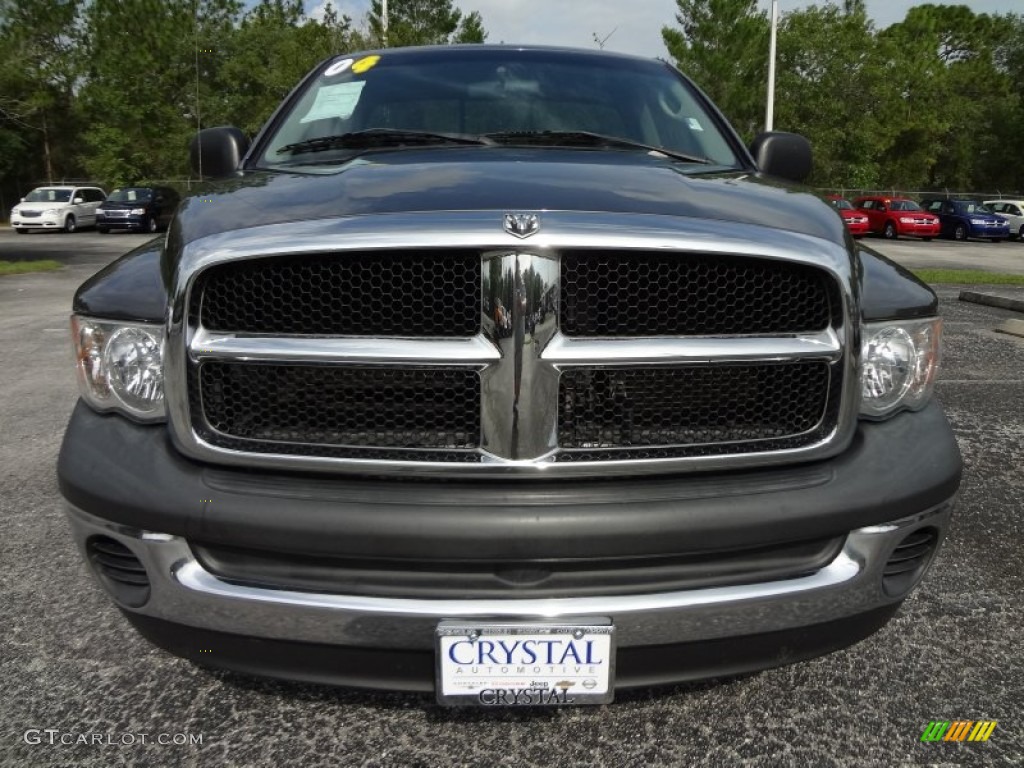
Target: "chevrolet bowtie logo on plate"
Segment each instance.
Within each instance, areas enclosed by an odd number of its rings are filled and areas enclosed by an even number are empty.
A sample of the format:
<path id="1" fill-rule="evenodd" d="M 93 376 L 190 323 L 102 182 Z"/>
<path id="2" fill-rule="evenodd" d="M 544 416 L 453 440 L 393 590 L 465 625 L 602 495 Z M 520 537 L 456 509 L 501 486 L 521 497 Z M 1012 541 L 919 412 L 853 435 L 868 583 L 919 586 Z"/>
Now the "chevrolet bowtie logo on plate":
<path id="1" fill-rule="evenodd" d="M 535 214 L 521 213 L 506 213 L 504 216 L 504 227 L 505 231 L 519 238 L 526 238 L 536 233 L 539 229 L 540 224 L 539 217 Z"/>

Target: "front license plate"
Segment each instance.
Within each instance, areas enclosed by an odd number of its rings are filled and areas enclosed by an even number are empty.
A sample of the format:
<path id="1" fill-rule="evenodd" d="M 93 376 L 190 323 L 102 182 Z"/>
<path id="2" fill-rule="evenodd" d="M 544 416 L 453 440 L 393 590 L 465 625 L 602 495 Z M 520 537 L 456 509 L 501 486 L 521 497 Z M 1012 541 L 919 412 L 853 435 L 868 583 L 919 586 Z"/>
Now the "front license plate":
<path id="1" fill-rule="evenodd" d="M 614 628 L 610 621 L 588 620 L 583 623 L 562 622 L 496 623 L 456 621 L 442 621 L 436 631 L 437 677 L 437 699 L 442 705 L 498 706 L 565 706 L 609 703 L 613 700 L 615 655 Z"/>

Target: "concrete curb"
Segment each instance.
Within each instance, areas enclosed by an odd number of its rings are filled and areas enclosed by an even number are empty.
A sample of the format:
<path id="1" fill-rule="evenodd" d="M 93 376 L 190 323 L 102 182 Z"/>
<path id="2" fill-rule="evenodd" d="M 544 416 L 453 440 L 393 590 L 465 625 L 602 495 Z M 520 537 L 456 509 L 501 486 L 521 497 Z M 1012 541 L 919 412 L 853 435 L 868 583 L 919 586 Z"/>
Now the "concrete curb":
<path id="1" fill-rule="evenodd" d="M 997 332 L 1016 336 L 1024 338 L 1024 320 L 1014 318 L 1005 320 L 1002 324 L 994 329 Z"/>
<path id="2" fill-rule="evenodd" d="M 959 295 L 959 300 L 1011 310 L 1019 312 L 1024 312 L 1024 299 L 1020 299 L 980 292 L 963 290 Z"/>

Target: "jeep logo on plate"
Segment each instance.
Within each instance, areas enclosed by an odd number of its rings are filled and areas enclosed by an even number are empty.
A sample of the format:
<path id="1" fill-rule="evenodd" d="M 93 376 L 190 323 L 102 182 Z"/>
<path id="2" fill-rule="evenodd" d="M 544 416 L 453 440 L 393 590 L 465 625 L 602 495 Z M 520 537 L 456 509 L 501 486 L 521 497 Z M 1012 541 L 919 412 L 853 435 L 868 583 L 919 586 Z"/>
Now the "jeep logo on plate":
<path id="1" fill-rule="evenodd" d="M 506 213 L 504 216 L 504 227 L 505 231 L 519 238 L 526 238 L 536 233 L 539 229 L 540 224 L 539 217 L 535 214 L 521 213 Z"/>

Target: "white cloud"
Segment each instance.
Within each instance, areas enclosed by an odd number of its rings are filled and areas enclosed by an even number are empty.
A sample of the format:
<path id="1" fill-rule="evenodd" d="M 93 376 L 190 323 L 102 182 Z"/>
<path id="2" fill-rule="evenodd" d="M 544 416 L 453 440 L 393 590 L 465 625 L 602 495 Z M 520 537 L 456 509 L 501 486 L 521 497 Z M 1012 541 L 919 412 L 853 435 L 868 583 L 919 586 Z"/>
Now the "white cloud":
<path id="1" fill-rule="evenodd" d="M 619 0 L 463 0 L 457 5 L 465 12 L 479 11 L 489 34 L 488 42 L 498 43 L 551 45 L 588 48 L 597 48 L 594 37 L 607 38 L 605 49 L 652 57 L 667 56 L 661 37 L 662 26 L 674 23 L 675 0 L 639 0 L 630 4 Z"/>
<path id="2" fill-rule="evenodd" d="M 529 0 L 454 0 L 454 4 L 464 12 L 480 11 L 490 43 L 529 44 L 589 48 L 597 48 L 594 37 L 607 38 L 605 49 L 650 57 L 668 57 L 661 35 L 663 26 L 675 26 L 676 0 Z M 868 12 L 879 28 L 901 21 L 910 7 L 923 4 L 923 0 L 866 0 Z M 956 4 L 965 4 L 978 13 L 1022 13 L 1021 0 L 948 0 Z M 334 5 L 339 11 L 351 17 L 356 24 L 361 24 L 371 0 L 335 0 Z M 783 13 L 814 4 L 823 5 L 825 0 L 810 3 L 805 0 L 780 0 L 780 9 Z M 311 16 L 321 13 L 326 0 L 306 0 Z M 758 0 L 759 7 L 768 10 L 771 0 Z"/>
<path id="3" fill-rule="evenodd" d="M 312 0 L 306 0 L 305 5 L 307 16 L 322 22 L 326 6 L 330 3 L 338 14 L 350 17 L 356 25 L 361 23 L 370 5 L 369 0 Z"/>

